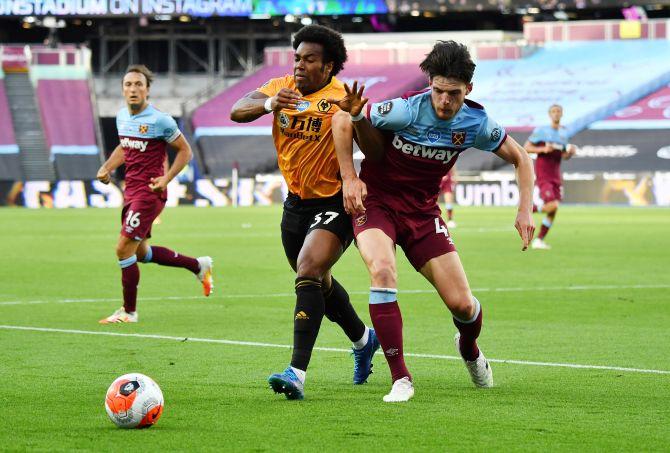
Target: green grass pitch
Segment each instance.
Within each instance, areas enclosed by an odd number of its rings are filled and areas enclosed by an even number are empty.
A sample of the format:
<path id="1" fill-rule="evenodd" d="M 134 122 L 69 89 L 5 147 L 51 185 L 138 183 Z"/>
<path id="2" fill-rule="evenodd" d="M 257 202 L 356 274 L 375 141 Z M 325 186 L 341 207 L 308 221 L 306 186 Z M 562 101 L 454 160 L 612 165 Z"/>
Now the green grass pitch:
<path id="1" fill-rule="evenodd" d="M 0 210 L 2 229 L 0 283 L 0 450 L 118 451 L 122 449 L 154 451 L 368 451 L 605 450 L 668 451 L 670 430 L 670 210 L 599 207 L 562 207 L 547 240 L 553 250 L 522 252 L 513 224 L 514 208 L 457 208 L 453 235 L 474 292 L 484 307 L 484 326 L 479 344 L 492 361 L 495 389 L 474 389 L 462 363 L 456 359 L 452 340 L 455 328 L 442 302 L 399 251 L 399 299 L 403 312 L 408 366 L 415 376 L 416 395 L 409 403 L 390 405 L 380 400 L 390 387 L 390 375 L 382 354 L 375 357 L 374 373 L 365 386 L 351 386 L 352 358 L 344 350 L 350 346 L 337 326 L 324 319 L 317 345 L 315 352 L 308 372 L 305 401 L 290 401 L 268 390 L 267 375 L 284 369 L 290 359 L 294 277 L 284 258 L 279 235 L 280 207 L 207 209 L 183 208 L 165 210 L 151 242 L 193 256 L 209 254 L 215 258 L 215 294 L 209 299 L 201 298 L 199 283 L 185 270 L 142 264 L 138 304 L 140 324 L 101 326 L 96 322 L 120 306 L 120 275 L 114 252 L 120 217 L 119 210 Z M 104 410 L 105 391 L 116 376 L 133 371 L 148 374 L 160 384 L 165 396 L 165 411 L 158 425 L 148 430 L 119 430 L 109 421 Z M 351 293 L 353 303 L 367 324 L 368 275 L 354 246 L 335 267 L 334 274 Z"/>

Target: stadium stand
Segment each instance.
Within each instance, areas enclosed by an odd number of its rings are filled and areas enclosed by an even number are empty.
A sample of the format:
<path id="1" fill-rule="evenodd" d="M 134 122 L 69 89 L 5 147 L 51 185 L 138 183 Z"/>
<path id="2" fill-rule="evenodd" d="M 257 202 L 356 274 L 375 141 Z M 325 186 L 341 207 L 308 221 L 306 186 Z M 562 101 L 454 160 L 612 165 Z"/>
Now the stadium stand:
<path id="1" fill-rule="evenodd" d="M 667 85 L 649 95 L 616 111 L 606 119 L 595 122 L 575 137 L 575 142 L 580 146 L 577 157 L 574 161 L 566 162 L 565 169 L 569 171 L 623 171 L 627 172 L 662 171 L 670 171 L 670 138 L 666 132 L 670 127 L 670 85 Z"/>
<path id="2" fill-rule="evenodd" d="M 21 178 L 22 173 L 19 155 L 19 148 L 17 144 L 13 128 L 13 122 L 6 94 L 4 80 L 4 73 L 0 67 L 0 180 L 13 181 Z"/>
<path id="3" fill-rule="evenodd" d="M 485 105 L 492 116 L 511 130 L 527 130 L 546 121 L 548 105 L 560 102 L 565 108 L 564 122 L 570 133 L 575 133 L 583 129 L 593 122 L 607 117 L 619 109 L 670 82 L 670 69 L 665 62 L 670 58 L 670 42 L 666 40 L 645 40 L 639 41 L 571 42 L 551 43 L 526 58 L 515 60 L 495 60 L 479 62 L 475 76 L 472 98 Z M 522 108 L 510 108 L 510 105 L 522 105 Z"/>
<path id="4" fill-rule="evenodd" d="M 39 70 L 37 74 L 37 95 L 48 147 L 59 179 L 68 180 L 78 179 L 83 180 L 93 179 L 100 164 L 99 149 L 97 145 L 94 127 L 95 123 L 89 88 L 84 71 L 74 70 L 67 71 L 67 79 L 55 79 L 50 77 L 60 76 L 47 68 Z"/>
<path id="5" fill-rule="evenodd" d="M 5 80 L 6 94 L 11 115 L 14 132 L 19 150 L 19 156 L 22 171 L 16 178 L 31 181 L 54 181 L 56 177 L 53 165 L 50 160 L 46 145 L 34 88 L 29 76 L 30 64 L 30 51 L 28 46 L 14 45 L 2 46 L 0 53 L 3 57 L 3 69 L 6 73 Z"/>
<path id="6" fill-rule="evenodd" d="M 99 151 L 96 136 L 97 120 L 92 102 L 88 82 L 87 50 L 78 49 L 72 45 L 55 48 L 47 48 L 43 46 L 3 46 L 2 53 L 15 56 L 8 63 L 10 73 L 6 79 L 8 96 L 5 96 L 4 84 L 0 99 L 0 119 L 4 112 L 8 112 L 7 120 L 2 120 L 2 127 L 9 130 L 0 135 L 3 144 L 9 140 L 13 146 L 0 148 L 5 151 L 0 168 L 0 177 L 5 178 L 1 172 L 7 167 L 7 179 L 47 181 L 62 180 L 89 180 L 94 178 L 100 162 Z M 17 172 L 16 161 L 21 167 Z"/>
<path id="7" fill-rule="evenodd" d="M 271 138 L 271 116 L 267 115 L 252 123 L 240 124 L 232 122 L 229 117 L 232 104 L 243 95 L 258 88 L 269 79 L 293 72 L 289 66 L 270 65 L 241 80 L 203 105 L 194 112 L 192 119 L 195 135 L 202 151 L 207 173 L 218 177 L 230 175 L 231 170 L 237 163 L 241 175 L 251 175 L 264 171 L 273 171 L 277 166 Z M 367 96 L 373 101 L 399 96 L 408 91 L 423 88 L 426 84 L 425 78 L 416 64 L 409 65 L 347 65 L 338 78 L 346 83 L 354 80 L 365 81 Z"/>
<path id="8" fill-rule="evenodd" d="M 638 101 L 620 109 L 606 119 L 592 123 L 588 128 L 594 130 L 633 129 L 670 129 L 670 85 L 667 85 L 662 88 L 643 98 Z"/>

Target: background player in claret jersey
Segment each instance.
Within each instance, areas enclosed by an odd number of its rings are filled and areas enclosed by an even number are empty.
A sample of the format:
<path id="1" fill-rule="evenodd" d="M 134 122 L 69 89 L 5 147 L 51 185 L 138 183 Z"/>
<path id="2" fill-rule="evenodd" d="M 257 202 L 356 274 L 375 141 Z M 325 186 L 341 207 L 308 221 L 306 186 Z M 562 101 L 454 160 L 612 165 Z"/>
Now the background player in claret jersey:
<path id="1" fill-rule="evenodd" d="M 151 236 L 152 223 L 164 208 L 167 198 L 167 185 L 184 167 L 191 158 L 191 149 L 173 118 L 153 107 L 148 101 L 149 91 L 153 78 L 151 71 L 145 65 L 132 65 L 127 70 L 122 82 L 122 89 L 126 104 L 117 114 L 116 120 L 120 143 L 98 171 L 97 179 L 106 184 L 110 181 L 110 174 L 121 165 L 125 164 L 124 206 L 121 217 L 122 226 L 116 249 L 122 274 L 123 306 L 108 317 L 101 320 L 103 324 L 112 323 L 137 322 L 136 300 L 140 274 L 137 261 L 187 269 L 197 276 L 202 283 L 205 296 L 209 296 L 212 290 L 212 259 L 208 256 L 196 258 L 185 256 L 164 247 L 148 245 L 148 240 Z M 176 150 L 175 160 L 168 169 L 165 163 L 167 156 L 166 151 L 168 144 Z"/>
<path id="2" fill-rule="evenodd" d="M 440 185 L 440 191 L 444 198 L 444 206 L 447 217 L 447 221 L 446 223 L 447 227 L 451 229 L 456 227 L 456 223 L 454 219 L 454 213 L 453 215 L 455 197 L 454 196 L 455 187 L 457 183 L 457 177 L 456 166 L 454 165 L 451 169 L 442 179 Z"/>
<path id="3" fill-rule="evenodd" d="M 534 207 L 534 211 L 546 213 L 546 217 L 544 218 L 537 238 L 533 240 L 531 247 L 538 249 L 551 249 L 544 240 L 555 219 L 559 204 L 562 199 L 562 180 L 560 166 L 563 159 L 570 159 L 576 152 L 576 146 L 568 143 L 569 137 L 566 129 L 560 123 L 563 113 L 562 106 L 555 104 L 549 108 L 549 116 L 552 124 L 535 128 L 524 146 L 528 153 L 537 154 L 537 158 L 535 162 L 536 184 L 538 188 L 541 201 L 538 205 Z"/>
<path id="4" fill-rule="evenodd" d="M 405 364 L 403 353 L 402 319 L 397 300 L 397 280 L 395 245 L 400 245 L 412 265 L 433 285 L 451 313 L 458 332 L 454 341 L 476 387 L 493 386 L 492 370 L 476 342 L 482 326 L 483 311 L 479 302 L 472 294 L 458 254 L 443 220 L 437 203 L 441 179 L 454 164 L 459 154 L 472 147 L 495 154 L 516 166 L 520 199 L 515 225 L 523 241 L 523 251 L 527 248 L 534 231 L 531 209 L 533 171 L 530 156 L 476 103 L 464 98 L 472 89 L 471 81 L 475 67 L 465 46 L 453 41 L 437 43 L 419 67 L 429 76 L 429 90 L 375 104 L 367 109 L 367 118 L 362 110 L 367 101 L 355 82 L 342 100 L 330 100 L 343 110 L 334 117 L 333 130 L 338 157 L 345 180 L 345 206 L 353 215 L 357 245 L 371 276 L 370 314 L 392 375 L 392 389 L 382 400 L 389 402 L 408 401 L 414 394 L 412 377 Z M 352 170 L 352 123 L 358 144 L 365 155 L 358 181 Z"/>
<path id="5" fill-rule="evenodd" d="M 353 240 L 351 221 L 343 206 L 341 181 L 332 138 L 331 119 L 338 108 L 327 102 L 328 97 L 344 97 L 343 85 L 336 77 L 347 58 L 343 40 L 340 34 L 326 27 L 313 25 L 302 28 L 294 37 L 294 74 L 272 79 L 257 90 L 246 95 L 233 106 L 231 119 L 238 122 L 252 121 L 271 112 L 274 118 L 272 131 L 280 168 L 289 188 L 289 193 L 284 205 L 281 229 L 283 246 L 290 265 L 297 275 L 295 282 L 296 302 L 294 313 L 294 336 L 291 362 L 284 372 L 271 375 L 268 380 L 275 393 L 284 393 L 288 399 L 302 399 L 307 368 L 323 317 L 337 323 L 354 344 L 354 384 L 363 384 L 371 372 L 372 358 L 379 345 L 374 332 L 361 321 L 351 304 L 347 292 L 332 276 L 330 270 Z"/>

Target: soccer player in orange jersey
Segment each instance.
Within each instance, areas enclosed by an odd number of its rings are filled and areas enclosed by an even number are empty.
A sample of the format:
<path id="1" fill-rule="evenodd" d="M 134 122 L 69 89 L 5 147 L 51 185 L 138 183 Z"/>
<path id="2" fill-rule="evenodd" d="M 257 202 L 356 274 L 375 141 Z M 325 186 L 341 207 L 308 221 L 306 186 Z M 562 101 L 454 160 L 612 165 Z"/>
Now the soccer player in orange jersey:
<path id="1" fill-rule="evenodd" d="M 331 120 L 338 108 L 327 101 L 331 97 L 339 98 L 345 95 L 344 84 L 335 78 L 348 58 L 341 34 L 323 26 L 313 25 L 302 28 L 294 37 L 293 44 L 295 51 L 293 75 L 271 79 L 261 87 L 238 100 L 231 111 L 231 120 L 238 122 L 249 122 L 269 113 L 274 117 L 272 131 L 280 169 L 288 185 L 289 193 L 284 205 L 281 227 L 282 242 L 289 264 L 296 273 L 295 288 L 297 298 L 294 313 L 294 336 L 291 362 L 284 372 L 271 375 L 268 380 L 274 391 L 285 394 L 288 399 L 302 399 L 307 368 L 323 317 L 337 323 L 353 343 L 354 355 L 354 384 L 363 384 L 371 372 L 372 358 L 379 345 L 374 330 L 369 329 L 360 319 L 351 304 L 347 292 L 332 276 L 330 270 L 353 240 L 352 220 L 344 210 L 341 179 L 331 131 Z"/>
<path id="2" fill-rule="evenodd" d="M 120 143 L 97 172 L 97 179 L 105 184 L 109 183 L 111 173 L 122 164 L 126 165 L 124 203 L 121 218 L 122 227 L 116 248 L 122 275 L 123 305 L 111 315 L 99 321 L 103 324 L 137 322 L 138 317 L 136 309 L 137 295 L 140 274 L 137 262 L 150 263 L 186 269 L 195 274 L 202 283 L 205 296 L 209 296 L 212 289 L 212 258 L 207 256 L 197 258 L 181 255 L 167 248 L 148 244 L 153 223 L 164 208 L 167 198 L 167 185 L 183 168 L 191 158 L 191 149 L 172 117 L 158 110 L 148 102 L 149 91 L 153 76 L 150 70 L 144 65 L 131 65 L 122 80 L 122 89 L 126 104 L 117 114 L 117 126 Z M 168 145 L 176 149 L 176 157 L 171 167 L 166 166 L 166 150 Z"/>

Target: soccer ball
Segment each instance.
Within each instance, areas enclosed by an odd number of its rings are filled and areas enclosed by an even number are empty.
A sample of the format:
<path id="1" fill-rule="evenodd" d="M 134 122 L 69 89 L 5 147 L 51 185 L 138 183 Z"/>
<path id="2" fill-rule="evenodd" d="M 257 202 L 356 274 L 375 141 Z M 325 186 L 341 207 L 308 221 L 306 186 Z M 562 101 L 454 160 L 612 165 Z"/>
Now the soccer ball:
<path id="1" fill-rule="evenodd" d="M 122 428 L 142 428 L 149 427 L 155 424 L 162 414 L 164 401 L 162 392 L 157 384 L 148 376 L 138 373 L 132 373 L 117 377 L 106 392 L 105 406 L 107 414 L 113 423 Z"/>

